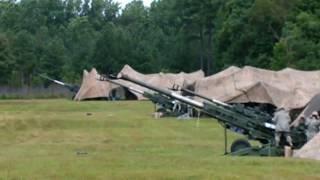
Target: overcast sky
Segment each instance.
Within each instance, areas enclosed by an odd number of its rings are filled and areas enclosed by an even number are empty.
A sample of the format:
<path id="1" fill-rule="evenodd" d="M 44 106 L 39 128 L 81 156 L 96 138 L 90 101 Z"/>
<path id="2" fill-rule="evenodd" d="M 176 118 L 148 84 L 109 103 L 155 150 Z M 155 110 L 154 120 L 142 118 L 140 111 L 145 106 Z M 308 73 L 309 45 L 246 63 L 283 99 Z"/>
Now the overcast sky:
<path id="1" fill-rule="evenodd" d="M 125 7 L 126 4 L 132 1 L 133 0 L 114 0 L 116 1 L 120 3 L 121 3 L 121 7 Z M 149 7 L 151 2 L 154 0 L 143 0 L 144 4 L 144 5 Z"/>

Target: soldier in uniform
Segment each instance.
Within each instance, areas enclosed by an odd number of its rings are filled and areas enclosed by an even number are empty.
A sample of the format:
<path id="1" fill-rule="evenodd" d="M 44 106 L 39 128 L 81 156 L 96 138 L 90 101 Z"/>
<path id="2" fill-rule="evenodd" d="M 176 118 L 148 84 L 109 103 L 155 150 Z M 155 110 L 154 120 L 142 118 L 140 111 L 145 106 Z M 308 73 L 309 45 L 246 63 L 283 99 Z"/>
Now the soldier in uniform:
<path id="1" fill-rule="evenodd" d="M 289 115 L 289 112 L 285 110 L 285 109 L 281 107 L 282 108 L 277 109 L 272 120 L 275 124 L 276 125 L 275 134 L 275 140 L 276 146 L 279 146 L 281 136 L 284 136 L 286 139 L 287 143 L 291 146 L 292 146 L 292 140 L 290 134 L 290 125 L 291 119 Z"/>
<path id="2" fill-rule="evenodd" d="M 317 112 L 315 112 L 317 111 L 313 112 L 311 116 L 307 118 L 305 124 L 307 128 L 306 131 L 307 140 L 309 141 L 311 139 L 319 132 L 320 124 L 319 116 Z"/>

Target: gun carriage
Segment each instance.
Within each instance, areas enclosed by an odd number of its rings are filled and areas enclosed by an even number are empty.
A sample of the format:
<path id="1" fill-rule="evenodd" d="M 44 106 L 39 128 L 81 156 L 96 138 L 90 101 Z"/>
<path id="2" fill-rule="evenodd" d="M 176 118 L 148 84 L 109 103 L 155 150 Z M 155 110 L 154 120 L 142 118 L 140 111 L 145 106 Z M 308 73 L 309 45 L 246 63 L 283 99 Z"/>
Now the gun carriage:
<path id="1" fill-rule="evenodd" d="M 274 137 L 275 125 L 273 124 L 271 115 L 267 113 L 259 111 L 253 108 L 244 107 L 243 105 L 239 104 L 231 105 L 200 95 L 206 101 L 197 101 L 187 97 L 185 97 L 175 92 L 165 89 L 159 88 L 128 76 L 120 74 L 119 78 L 133 83 L 154 91 L 159 95 L 157 101 L 163 100 L 168 101 L 176 100 L 182 103 L 193 107 L 216 119 L 225 129 L 225 153 L 236 155 L 249 155 L 272 156 L 279 156 L 284 154 L 283 149 L 285 142 L 284 140 L 279 147 L 275 145 Z M 291 132 L 291 136 L 293 140 L 293 148 L 297 149 L 303 146 L 306 142 L 304 130 L 300 128 L 292 127 Z M 230 153 L 227 152 L 227 129 L 243 135 L 246 139 L 237 139 L 231 144 Z M 251 146 L 248 140 L 254 140 L 260 142 L 260 146 Z M 145 97 L 150 97 L 150 100 L 154 101 L 149 93 Z"/>

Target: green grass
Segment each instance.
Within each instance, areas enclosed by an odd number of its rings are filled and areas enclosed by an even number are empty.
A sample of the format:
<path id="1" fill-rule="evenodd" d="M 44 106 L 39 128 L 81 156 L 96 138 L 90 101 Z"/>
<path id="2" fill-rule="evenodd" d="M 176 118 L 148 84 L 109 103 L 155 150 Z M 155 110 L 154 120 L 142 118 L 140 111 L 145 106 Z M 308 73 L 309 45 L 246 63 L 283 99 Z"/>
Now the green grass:
<path id="1" fill-rule="evenodd" d="M 216 121 L 208 119 L 201 119 L 198 127 L 196 120 L 180 121 L 173 118 L 153 119 L 151 115 L 154 106 L 149 102 L 74 102 L 66 100 L 7 100 L 0 103 L 0 179 L 242 179 L 320 179 L 319 162 L 308 160 L 261 157 L 238 157 L 224 156 L 223 130 Z M 230 140 L 236 138 L 236 135 L 230 134 Z"/>

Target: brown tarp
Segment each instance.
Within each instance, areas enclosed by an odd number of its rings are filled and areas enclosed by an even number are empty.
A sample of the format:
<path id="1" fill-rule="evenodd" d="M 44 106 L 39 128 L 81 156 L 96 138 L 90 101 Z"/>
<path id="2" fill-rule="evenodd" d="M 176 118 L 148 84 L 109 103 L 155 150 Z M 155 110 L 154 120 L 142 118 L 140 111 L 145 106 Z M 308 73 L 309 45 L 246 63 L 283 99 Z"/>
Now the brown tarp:
<path id="1" fill-rule="evenodd" d="M 280 71 L 274 71 L 261 69 L 248 66 L 241 68 L 233 67 L 233 66 L 223 71 L 197 81 L 194 86 L 195 93 L 201 94 L 214 99 L 229 103 L 247 103 L 251 102 L 258 103 L 266 103 L 271 104 L 277 107 L 283 107 L 289 110 L 303 108 L 310 100 L 313 96 L 320 92 L 320 71 L 301 71 L 288 68 Z"/>
<path id="2" fill-rule="evenodd" d="M 95 69 L 91 69 L 90 73 L 84 70 L 82 83 L 80 88 L 74 99 L 78 101 L 92 99 L 104 98 L 108 98 L 112 95 L 113 97 L 115 93 L 120 99 L 124 99 L 126 95 L 126 90 L 123 88 L 113 84 L 105 81 L 101 81 L 97 80 L 100 76 Z M 143 74 L 136 71 L 128 65 L 125 65 L 119 74 L 124 74 L 130 77 L 144 81 L 158 87 L 165 88 L 172 88 L 174 84 L 182 87 L 184 82 L 188 82 L 193 83 L 199 79 L 204 78 L 204 74 L 202 71 L 198 71 L 191 73 L 184 73 L 182 72 L 177 74 L 167 73 L 147 74 Z M 118 82 L 127 86 L 133 87 L 139 90 L 148 91 L 148 90 L 144 88 L 129 82 L 121 80 L 115 80 Z M 142 95 L 137 93 L 133 91 L 129 93 L 135 94 L 137 100 L 141 100 L 146 99 Z"/>
<path id="3" fill-rule="evenodd" d="M 121 71 L 119 72 L 118 76 L 122 75 L 126 75 L 132 78 L 134 78 L 145 82 L 154 86 L 167 89 L 169 88 L 173 88 L 174 85 L 181 87 L 182 87 L 184 83 L 193 83 L 197 80 L 203 79 L 204 78 L 204 74 L 202 70 L 196 71 L 197 72 L 187 73 L 181 72 L 177 74 L 169 73 L 160 73 L 162 72 L 155 74 L 143 74 L 138 72 L 132 68 L 128 65 L 125 65 Z M 126 81 L 122 81 L 120 80 L 118 81 L 125 84 L 125 85 L 133 87 L 140 90 L 147 91 L 149 90 L 138 85 Z M 140 100 L 146 99 L 140 94 L 135 93 L 137 92 L 131 92 L 134 94 L 138 97 L 139 101 Z"/>
<path id="4" fill-rule="evenodd" d="M 74 99 L 75 100 L 79 101 L 84 100 L 94 99 L 103 98 L 107 98 L 109 97 L 112 90 L 116 88 L 119 88 L 119 86 L 106 82 L 97 80 L 100 76 L 94 68 L 88 73 L 85 69 L 83 73 L 83 78 L 81 86 Z"/>

